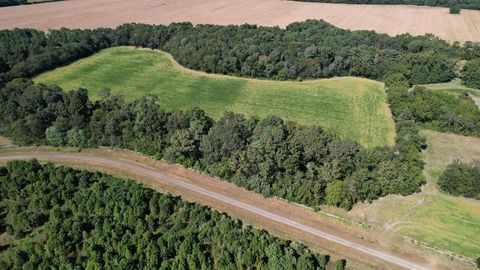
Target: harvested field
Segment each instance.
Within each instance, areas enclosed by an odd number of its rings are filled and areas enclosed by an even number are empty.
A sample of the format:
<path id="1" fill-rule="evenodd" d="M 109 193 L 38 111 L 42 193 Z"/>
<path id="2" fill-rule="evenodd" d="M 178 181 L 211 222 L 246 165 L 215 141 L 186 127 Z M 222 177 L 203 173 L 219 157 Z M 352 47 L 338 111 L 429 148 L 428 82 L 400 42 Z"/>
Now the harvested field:
<path id="1" fill-rule="evenodd" d="M 182 67 L 167 54 L 160 51 L 138 50 L 127 47 L 117 47 L 104 50 L 92 56 L 78 61 L 70 65 L 39 75 L 34 81 L 49 84 L 56 84 L 67 90 L 82 88 L 88 89 L 90 98 L 97 99 L 102 88 L 110 88 L 112 93 L 122 95 L 129 100 L 151 93 L 158 96 L 160 104 L 168 109 L 189 109 L 195 107 L 200 107 L 217 120 L 227 111 L 232 111 L 250 116 L 266 117 L 268 115 L 277 115 L 286 120 L 292 120 L 304 125 L 320 125 L 330 131 L 337 133 L 343 138 L 354 139 L 368 147 L 394 145 L 395 131 L 394 126 L 386 100 L 383 83 L 366 79 L 351 77 L 298 82 L 249 79 L 220 75 L 214 75 L 190 70 Z"/>
<path id="2" fill-rule="evenodd" d="M 168 24 L 172 22 L 189 21 L 195 24 L 206 23 L 227 25 L 248 23 L 269 26 L 277 26 L 284 27 L 290 23 L 310 19 L 322 19 L 339 27 L 354 30 L 372 30 L 393 35 L 404 33 L 410 33 L 416 35 L 431 33 L 443 39 L 454 41 L 480 41 L 480 11 L 462 10 L 461 15 L 451 15 L 447 8 L 408 6 L 376 5 L 356 5 L 309 3 L 275 0 L 175 0 L 141 0 L 137 1 L 117 0 L 104 0 L 100 2 L 95 0 L 69 0 L 35 5 L 0 8 L 0 28 L 34 28 L 43 30 L 56 29 L 63 27 L 78 28 L 115 27 L 121 24 L 132 22 L 154 24 Z"/>

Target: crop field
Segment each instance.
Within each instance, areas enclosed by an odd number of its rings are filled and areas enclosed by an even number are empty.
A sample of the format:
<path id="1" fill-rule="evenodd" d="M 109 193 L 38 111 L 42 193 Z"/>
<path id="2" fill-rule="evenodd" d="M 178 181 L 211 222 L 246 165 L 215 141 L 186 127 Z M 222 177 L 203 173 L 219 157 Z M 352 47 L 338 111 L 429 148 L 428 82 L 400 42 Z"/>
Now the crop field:
<path id="1" fill-rule="evenodd" d="M 221 117 L 225 111 L 232 111 L 251 116 L 264 117 L 271 114 L 306 125 L 319 125 L 339 134 L 344 138 L 354 139 L 368 147 L 392 145 L 395 137 L 394 125 L 387 105 L 382 83 L 360 78 L 343 78 L 298 82 L 286 82 L 237 78 L 229 76 L 207 74 L 186 69 L 178 65 L 168 54 L 157 51 L 138 50 L 126 47 L 119 47 L 104 50 L 95 55 L 38 76 L 34 81 L 49 84 L 57 84 L 67 91 L 81 87 L 89 90 L 89 95 L 94 99 L 99 98 L 99 91 L 104 88 L 109 88 L 113 93 L 123 95 L 126 99 L 131 100 L 149 93 L 157 95 L 161 104 L 168 109 L 187 109 L 197 106 L 203 108 L 208 114 L 217 119 Z"/>
<path id="2" fill-rule="evenodd" d="M 70 0 L 33 5 L 4 8 L 0 9 L 0 29 L 27 28 L 34 28 L 43 30 L 58 29 L 62 27 L 75 28 L 115 27 L 122 24 L 132 22 L 152 24 L 169 24 L 173 22 L 180 22 L 189 21 L 195 24 L 205 23 L 226 25 L 247 23 L 268 26 L 277 26 L 284 27 L 292 22 L 303 21 L 307 19 L 322 19 L 338 27 L 353 30 L 373 30 L 391 35 L 406 33 L 417 35 L 431 33 L 445 40 L 464 42 L 469 41 L 480 41 L 480 11 L 470 10 L 462 10 L 460 15 L 449 14 L 448 8 L 424 7 L 400 5 L 396 6 L 388 5 L 368 5 L 309 3 L 278 0 L 188 0 L 173 1 L 161 0 L 141 0 L 137 1 L 119 0 Z"/>
<path id="3" fill-rule="evenodd" d="M 379 227 L 388 232 L 394 232 L 399 235 L 418 241 L 423 244 L 473 259 L 477 258 L 480 253 L 480 202 L 472 199 L 451 196 L 441 193 L 436 184 L 438 178 L 447 165 L 456 160 L 461 160 L 465 162 L 469 162 L 480 157 L 480 139 L 432 131 L 422 130 L 421 134 L 426 136 L 429 147 L 424 152 L 424 159 L 426 163 L 425 172 L 427 182 L 421 193 L 405 197 L 394 195 L 387 196 L 371 204 L 359 204 L 350 212 L 346 214 L 351 218 Z"/>

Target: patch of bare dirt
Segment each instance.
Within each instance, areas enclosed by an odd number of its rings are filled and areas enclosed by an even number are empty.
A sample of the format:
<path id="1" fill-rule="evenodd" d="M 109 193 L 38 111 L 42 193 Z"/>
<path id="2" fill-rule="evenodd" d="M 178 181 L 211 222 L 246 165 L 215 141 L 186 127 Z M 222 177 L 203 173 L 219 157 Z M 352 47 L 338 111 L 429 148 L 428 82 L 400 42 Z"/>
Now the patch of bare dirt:
<path id="1" fill-rule="evenodd" d="M 292 22 L 303 21 L 307 19 L 322 19 L 344 29 L 359 30 L 374 30 L 378 32 L 394 35 L 405 33 L 416 35 L 431 33 L 443 39 L 454 41 L 480 41 L 480 11 L 468 10 L 462 10 L 460 15 L 453 15 L 445 8 L 410 6 L 401 5 L 397 6 L 387 5 L 355 5 L 311 3 L 276 0 L 142 0 L 135 1 L 123 0 L 69 0 L 64 1 L 30 5 L 0 8 L 0 28 L 34 28 L 43 30 L 56 29 L 63 27 L 78 28 L 115 27 L 124 23 L 132 22 L 154 24 L 168 24 L 174 22 L 180 22 L 189 21 L 195 24 L 207 23 L 224 25 L 248 23 L 269 26 L 277 26 L 284 27 Z"/>

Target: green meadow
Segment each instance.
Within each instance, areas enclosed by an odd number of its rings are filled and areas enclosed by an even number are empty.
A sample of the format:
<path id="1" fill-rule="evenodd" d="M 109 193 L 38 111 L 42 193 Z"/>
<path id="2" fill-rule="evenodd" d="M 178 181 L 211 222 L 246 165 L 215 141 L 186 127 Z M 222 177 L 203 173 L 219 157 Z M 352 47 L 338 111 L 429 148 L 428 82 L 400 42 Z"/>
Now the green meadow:
<path id="1" fill-rule="evenodd" d="M 251 116 L 264 117 L 271 114 L 306 125 L 319 125 L 339 135 L 343 138 L 354 139 L 369 148 L 394 144 L 395 133 L 394 124 L 387 106 L 383 83 L 365 79 L 351 77 L 298 82 L 249 79 L 220 75 L 213 75 L 186 69 L 177 64 L 168 54 L 159 51 L 143 50 L 126 47 L 117 47 L 104 50 L 92 56 L 43 74 L 35 78 L 36 82 L 59 86 L 66 90 L 87 88 L 92 99 L 98 99 L 102 89 L 109 88 L 113 94 L 122 95 L 129 101 L 149 93 L 158 96 L 161 105 L 167 109 L 186 109 L 197 107 L 204 109 L 213 118 L 218 119 L 228 110 Z"/>
<path id="2" fill-rule="evenodd" d="M 452 94 L 455 95 L 459 95 L 466 92 L 470 94 L 475 97 L 480 97 L 480 90 L 478 89 L 470 88 L 466 86 L 461 83 L 461 79 L 458 78 L 446 83 L 428 84 L 422 85 L 425 86 L 427 89 L 439 91 Z"/>
<path id="3" fill-rule="evenodd" d="M 356 205 L 352 211 L 346 213 L 339 210 L 334 213 L 384 230 L 388 233 L 410 238 L 430 247 L 434 247 L 466 257 L 473 261 L 480 255 L 480 201 L 461 197 L 456 197 L 443 193 L 437 185 L 438 179 L 448 164 L 457 159 L 467 163 L 477 159 L 480 155 L 480 139 L 428 130 L 421 130 L 421 135 L 426 137 L 428 146 L 423 152 L 425 164 L 424 174 L 427 182 L 422 188 L 422 192 L 407 196 L 389 195 L 374 202 Z"/>

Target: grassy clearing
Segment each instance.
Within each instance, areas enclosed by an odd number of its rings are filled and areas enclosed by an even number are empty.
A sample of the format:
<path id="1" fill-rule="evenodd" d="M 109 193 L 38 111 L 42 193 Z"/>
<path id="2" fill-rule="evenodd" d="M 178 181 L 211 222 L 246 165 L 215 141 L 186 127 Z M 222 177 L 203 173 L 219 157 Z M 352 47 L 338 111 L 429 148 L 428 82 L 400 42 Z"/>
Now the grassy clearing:
<path id="1" fill-rule="evenodd" d="M 431 246 L 452 252 L 474 259 L 480 255 L 480 202 L 470 199 L 454 197 L 441 193 L 436 184 L 438 178 L 447 165 L 456 160 L 469 162 L 480 157 L 480 139 L 432 131 L 422 130 L 421 134 L 427 137 L 428 149 L 424 151 L 424 159 L 426 163 L 425 172 L 427 182 L 421 193 L 406 197 L 390 195 L 370 204 L 359 205 L 347 214 L 352 218 L 360 219 L 366 223 L 382 227 L 387 231 L 391 231 L 403 236 L 418 240 Z"/>
<path id="2" fill-rule="evenodd" d="M 480 90 L 478 89 L 470 88 L 462 84 L 461 83 L 461 79 L 458 79 L 458 78 L 446 83 L 428 84 L 422 85 L 431 90 L 435 90 L 444 92 L 456 95 L 462 94 L 462 93 L 466 92 L 470 94 L 475 97 L 480 97 Z"/>
<path id="3" fill-rule="evenodd" d="M 356 140 L 368 147 L 393 145 L 395 136 L 394 125 L 387 105 L 382 83 L 360 78 L 344 78 L 299 82 L 285 82 L 248 79 L 219 75 L 211 75 L 184 69 L 174 62 L 167 53 L 156 51 L 139 50 L 125 47 L 118 47 L 104 50 L 93 56 L 76 62 L 68 66 L 45 73 L 36 78 L 34 81 L 49 84 L 56 84 L 67 90 L 81 87 L 89 89 L 91 98 L 98 99 L 101 88 L 110 88 L 113 93 L 120 94 L 131 100 L 149 93 L 157 95 L 162 105 L 168 109 L 187 109 L 197 106 L 202 108 L 211 116 L 218 119 L 226 111 L 230 110 L 250 116 L 264 117 L 271 114 L 306 125 L 320 125 L 338 134 L 342 137 Z"/>

